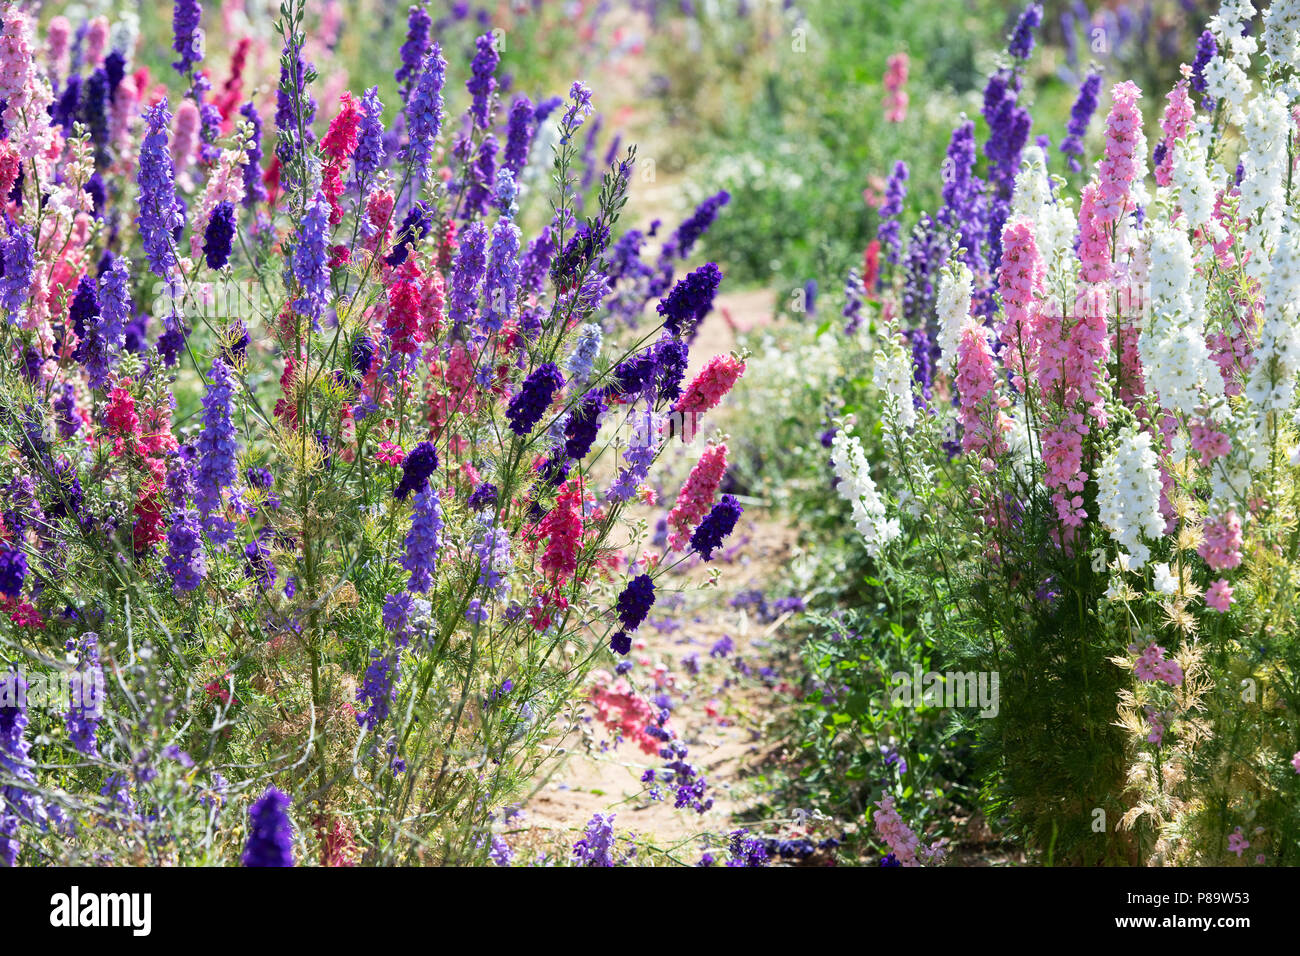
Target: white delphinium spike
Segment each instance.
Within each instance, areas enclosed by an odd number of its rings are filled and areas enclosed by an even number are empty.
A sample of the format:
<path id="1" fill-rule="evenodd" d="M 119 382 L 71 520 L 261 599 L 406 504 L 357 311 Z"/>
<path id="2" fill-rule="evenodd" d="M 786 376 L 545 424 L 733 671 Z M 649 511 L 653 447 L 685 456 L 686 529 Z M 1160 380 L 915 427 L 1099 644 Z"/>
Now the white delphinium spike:
<path id="1" fill-rule="evenodd" d="M 1097 472 L 1099 520 L 1109 532 L 1111 539 L 1131 556 L 1131 566 L 1137 571 L 1150 560 L 1150 549 L 1143 539 L 1157 540 L 1164 534 L 1165 520 L 1160 511 L 1161 481 L 1157 457 L 1151 445 L 1151 436 L 1145 432 L 1140 432 L 1130 425 L 1119 434 L 1115 448 L 1104 457 Z"/>
<path id="2" fill-rule="evenodd" d="M 854 522 L 865 543 L 868 554 L 877 558 L 885 545 L 900 536 L 901 530 L 898 520 L 887 518 L 885 505 L 870 474 L 869 466 L 860 443 L 846 424 L 837 431 L 832 442 L 832 462 L 835 475 L 839 478 L 838 493 L 851 504 Z"/>
<path id="3" fill-rule="evenodd" d="M 963 325 L 969 317 L 973 292 L 973 276 L 971 271 L 963 262 L 951 260 L 941 273 L 936 303 L 938 319 L 938 343 L 940 350 L 940 366 L 945 371 L 950 373 L 957 363 L 957 353 Z"/>
<path id="4" fill-rule="evenodd" d="M 1139 353 L 1147 386 L 1158 395 L 1162 406 L 1187 418 L 1193 415 L 1205 396 L 1213 399 L 1223 395 L 1223 380 L 1206 346 L 1204 298 L 1192 290 L 1195 273 L 1193 251 L 1186 233 L 1179 223 L 1171 224 L 1159 217 L 1154 217 L 1149 226 L 1149 276 L 1151 303 L 1149 318 L 1139 337 Z"/>

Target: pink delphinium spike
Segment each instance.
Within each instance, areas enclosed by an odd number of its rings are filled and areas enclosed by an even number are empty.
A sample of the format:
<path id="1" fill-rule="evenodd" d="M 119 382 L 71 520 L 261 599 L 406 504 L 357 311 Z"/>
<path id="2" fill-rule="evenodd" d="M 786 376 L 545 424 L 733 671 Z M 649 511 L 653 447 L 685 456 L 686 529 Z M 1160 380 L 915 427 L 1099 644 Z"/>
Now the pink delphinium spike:
<path id="1" fill-rule="evenodd" d="M 1034 364 L 1035 338 L 1033 334 L 1034 318 L 1039 298 L 1043 291 L 1044 265 L 1036 243 L 1032 221 L 1024 217 L 1017 217 L 1007 224 L 1003 232 L 1003 255 L 998 278 L 1004 313 L 1004 320 L 999 333 L 1000 340 L 1005 347 L 1004 362 L 1013 375 L 1013 384 L 1022 394 L 1025 390 L 1027 378 Z"/>
<path id="2" fill-rule="evenodd" d="M 682 551 L 689 540 L 691 532 L 709 510 L 725 473 L 727 449 L 725 443 L 708 447 L 692 470 L 668 516 L 669 537 L 667 542 L 673 551 Z"/>
<path id="3" fill-rule="evenodd" d="M 1142 118 L 1138 104 L 1141 94 L 1140 89 L 1129 80 L 1115 85 L 1111 91 L 1112 106 L 1107 118 L 1107 132 L 1104 154 L 1098 165 L 1099 190 L 1098 217 L 1102 222 L 1114 224 L 1129 211 L 1129 194 L 1146 150 L 1146 141 L 1142 129 Z"/>

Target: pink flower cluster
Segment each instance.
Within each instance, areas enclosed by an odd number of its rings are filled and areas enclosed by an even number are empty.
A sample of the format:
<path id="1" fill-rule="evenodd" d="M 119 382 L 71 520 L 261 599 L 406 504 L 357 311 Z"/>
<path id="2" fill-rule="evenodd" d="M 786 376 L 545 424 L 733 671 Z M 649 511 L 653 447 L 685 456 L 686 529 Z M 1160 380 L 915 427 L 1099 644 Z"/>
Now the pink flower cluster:
<path id="1" fill-rule="evenodd" d="M 589 693 L 589 698 L 595 708 L 597 719 L 620 739 L 633 741 L 642 752 L 651 755 L 657 754 L 661 746 L 661 741 L 646 731 L 655 724 L 655 713 L 650 704 L 637 695 L 623 679 L 610 685 L 608 673 L 596 673 L 596 685 Z"/>
<path id="2" fill-rule="evenodd" d="M 1199 453 L 1201 465 L 1206 468 L 1215 460 L 1225 456 L 1229 453 L 1231 446 L 1230 440 L 1224 432 L 1218 430 L 1207 422 L 1193 422 L 1190 427 L 1190 444 L 1193 450 Z"/>
<path id="3" fill-rule="evenodd" d="M 731 355 L 718 355 L 713 357 L 695 377 L 674 407 L 678 413 L 700 415 L 714 408 L 731 389 L 745 371 L 745 363 Z"/>
<path id="4" fill-rule="evenodd" d="M 1220 578 L 1213 582 L 1206 591 L 1205 600 L 1207 605 L 1220 613 L 1226 613 L 1230 607 L 1234 590 L 1226 579 Z"/>
<path id="5" fill-rule="evenodd" d="M 990 459 L 1002 454 L 1008 449 L 1003 435 L 1010 429 L 1010 421 L 1002 410 L 1011 403 L 998 390 L 998 377 L 986 329 L 972 321 L 964 326 L 958 348 L 957 384 L 959 399 L 958 417 L 963 429 L 962 446 L 965 453 L 977 453 Z"/>
<path id="6" fill-rule="evenodd" d="M 707 447 L 692 470 L 668 516 L 669 537 L 668 542 L 670 548 L 675 551 L 683 550 L 689 541 L 691 532 L 710 509 L 725 472 L 727 448 L 724 443 Z"/>
<path id="7" fill-rule="evenodd" d="M 1174 660 L 1165 658 L 1166 649 L 1151 643 L 1140 653 L 1135 665 L 1135 672 L 1139 679 L 1146 681 L 1162 681 L 1171 686 L 1181 685 L 1184 675 L 1180 665 Z"/>
<path id="8" fill-rule="evenodd" d="M 1107 423 L 1103 400 L 1097 388 L 1110 347 L 1102 296 L 1085 293 L 1079 297 L 1071 325 L 1053 309 L 1040 310 L 1034 328 L 1038 360 L 1036 379 L 1041 394 L 1046 421 L 1041 436 L 1046 485 L 1051 489 L 1059 518 L 1067 527 L 1079 527 L 1087 517 L 1081 496 L 1090 474 L 1083 467 L 1083 438 L 1091 433 L 1093 425 L 1104 428 Z"/>
<path id="9" fill-rule="evenodd" d="M 1197 549 L 1198 553 L 1213 570 L 1229 570 L 1237 567 L 1241 564 L 1243 539 L 1240 521 L 1234 510 L 1230 510 L 1220 517 L 1207 517 L 1203 529 L 1204 539 Z"/>
<path id="10" fill-rule="evenodd" d="M 887 67 L 883 82 L 886 89 L 884 100 L 885 117 L 888 123 L 902 123 L 906 118 L 909 101 L 908 95 L 904 88 L 908 80 L 909 68 L 909 56 L 905 53 L 899 52 L 890 56 L 887 61 Z"/>
<path id="11" fill-rule="evenodd" d="M 888 846 L 896 859 L 904 867 L 917 867 L 924 863 L 941 862 L 945 853 L 940 841 L 928 847 L 924 846 L 918 837 L 904 822 L 894 806 L 892 796 L 886 796 L 875 804 L 878 809 L 873 815 L 873 823 L 877 833 Z"/>
<path id="12" fill-rule="evenodd" d="M 1013 384 L 1022 394 L 1035 359 L 1033 328 L 1038 299 L 1043 291 L 1045 268 L 1037 246 L 1032 222 L 1024 217 L 1016 217 L 1003 229 L 1003 255 L 999 273 L 999 287 L 1005 318 L 998 337 L 1005 347 L 1005 363 L 1013 375 Z"/>
<path id="13" fill-rule="evenodd" d="M 1112 88 L 1112 107 L 1107 119 L 1107 135 L 1103 158 L 1098 164 L 1099 184 L 1097 215 L 1102 222 L 1116 224 L 1128 210 L 1129 191 L 1138 171 L 1139 163 L 1145 152 L 1145 138 L 1142 131 L 1142 116 L 1137 102 L 1142 92 L 1133 81 L 1125 81 Z"/>
<path id="14" fill-rule="evenodd" d="M 1161 121 L 1161 126 L 1164 137 L 1162 141 L 1164 152 L 1155 170 L 1155 177 L 1159 186 L 1171 186 L 1174 159 L 1175 143 L 1186 136 L 1193 120 L 1195 111 L 1189 93 L 1189 82 L 1185 79 L 1178 82 L 1167 96 L 1168 103 Z"/>

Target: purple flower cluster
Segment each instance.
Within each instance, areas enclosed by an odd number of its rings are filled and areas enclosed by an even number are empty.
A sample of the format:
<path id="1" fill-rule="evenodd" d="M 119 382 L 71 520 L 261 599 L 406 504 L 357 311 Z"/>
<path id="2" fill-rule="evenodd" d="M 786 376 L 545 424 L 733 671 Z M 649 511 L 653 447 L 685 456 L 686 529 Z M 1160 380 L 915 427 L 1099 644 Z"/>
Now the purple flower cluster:
<path id="1" fill-rule="evenodd" d="M 221 510 L 223 503 L 223 492 L 234 484 L 238 477 L 236 435 L 232 417 L 234 377 L 229 367 L 218 357 L 213 360 L 208 388 L 203 400 L 203 428 L 196 443 L 199 461 L 195 479 L 194 502 L 206 518 Z"/>
<path id="2" fill-rule="evenodd" d="M 70 741 L 80 753 L 90 756 L 98 755 L 97 734 L 102 717 L 102 705 L 103 677 L 98 648 L 98 634 L 87 631 L 78 642 L 68 641 L 68 649 L 78 651 L 78 666 L 71 679 L 71 692 L 70 709 L 65 715 L 65 724 Z"/>
<path id="3" fill-rule="evenodd" d="M 706 560 L 711 559 L 713 552 L 719 548 L 724 540 L 734 529 L 743 509 L 734 495 L 726 494 L 712 508 L 692 534 L 689 546 Z"/>
<path id="4" fill-rule="evenodd" d="M 293 273 L 302 293 L 293 303 L 298 313 L 315 321 L 319 319 L 325 310 L 329 288 L 329 275 L 327 248 L 329 228 L 328 217 L 328 206 L 320 192 L 307 207 L 297 244 L 293 253 Z"/>
<path id="5" fill-rule="evenodd" d="M 175 269 L 176 261 L 172 245 L 176 231 L 184 226 L 174 185 L 172 162 L 168 145 L 168 132 L 172 117 L 165 97 L 145 111 L 147 130 L 141 148 L 137 178 L 139 189 L 139 215 L 136 219 L 145 253 L 153 273 L 166 280 Z"/>
<path id="6" fill-rule="evenodd" d="M 524 437 L 531 433 L 550 405 L 554 396 L 564 385 L 564 378 L 554 363 L 546 363 L 536 368 L 524 381 L 519 391 L 509 403 L 506 414 L 511 430 L 517 435 Z"/>
<path id="7" fill-rule="evenodd" d="M 898 219 L 903 209 L 903 203 L 906 196 L 906 182 L 910 176 L 906 162 L 898 160 L 886 184 L 884 200 L 879 208 L 880 224 L 876 235 L 887 251 L 886 258 L 890 263 L 895 265 L 899 262 L 901 251 L 901 226 Z"/>
<path id="8" fill-rule="evenodd" d="M 653 580 L 648 574 L 641 574 L 631 580 L 619 595 L 616 605 L 618 618 L 626 631 L 634 631 L 643 623 L 655 601 L 655 590 Z"/>
<path id="9" fill-rule="evenodd" d="M 407 158 L 417 179 L 421 181 L 426 177 L 432 158 L 433 150 L 441 128 L 446 65 L 439 45 L 435 42 L 424 61 L 418 82 L 407 106 L 407 123 L 409 131 L 409 141 Z"/>
<path id="10" fill-rule="evenodd" d="M 491 98 L 496 88 L 496 81 L 493 75 L 500 61 L 493 34 L 488 33 L 478 37 L 476 41 L 476 53 L 471 64 L 471 77 L 465 84 L 472 98 L 469 114 L 478 128 L 487 129 L 490 121 Z"/>
<path id="11" fill-rule="evenodd" d="M 222 201 L 215 206 L 205 230 L 203 249 L 206 261 L 209 267 L 215 270 L 223 268 L 227 263 L 231 254 L 233 241 L 236 231 L 236 219 L 233 204 L 228 201 Z"/>
<path id="12" fill-rule="evenodd" d="M 181 509 L 172 513 L 167 533 L 168 551 L 163 561 L 164 569 L 172 579 L 174 593 L 179 595 L 196 589 L 206 576 L 207 570 L 201 527 L 198 515 L 193 509 Z"/>
<path id="13" fill-rule="evenodd" d="M 457 326 L 469 324 L 477 311 L 480 293 L 479 289 L 486 269 L 486 248 L 488 233 L 486 225 L 480 220 L 475 220 L 459 238 L 459 244 L 450 279 L 451 289 L 448 298 L 448 318 Z"/>
<path id="14" fill-rule="evenodd" d="M 423 68 L 430 45 L 430 33 L 431 17 L 423 5 L 412 5 L 408 12 L 408 26 L 406 39 L 399 51 L 400 65 L 395 74 L 395 78 L 405 93 L 419 76 Z"/>
<path id="15" fill-rule="evenodd" d="M 426 487 L 415 495 L 411 525 L 405 540 L 405 553 L 401 565 L 412 574 L 407 589 L 414 593 L 427 592 L 433 583 L 433 575 L 436 570 L 441 542 L 441 532 L 444 525 L 440 500 L 436 489 Z"/>
<path id="16" fill-rule="evenodd" d="M 507 125 L 506 144 L 503 157 L 503 168 L 511 171 L 517 178 L 526 166 L 530 148 L 536 129 L 533 105 L 527 96 L 520 94 L 512 102 Z"/>
<path id="17" fill-rule="evenodd" d="M 355 715 L 358 725 L 371 732 L 387 718 L 396 699 L 398 682 L 400 678 L 400 648 L 396 647 L 387 652 L 377 649 L 371 650 L 371 661 L 366 670 L 362 685 L 356 692 L 357 702 L 367 704 L 367 710 Z"/>
<path id="18" fill-rule="evenodd" d="M 657 305 L 657 311 L 663 318 L 663 327 L 676 336 L 691 338 L 699 324 L 712 308 L 714 300 L 722 279 L 722 273 L 715 263 L 707 263 L 690 273 L 676 284 L 668 295 Z"/>
<path id="19" fill-rule="evenodd" d="M 35 268 L 34 248 L 29 231 L 24 227 L 18 226 L 6 218 L 6 236 L 0 243 L 0 304 L 8 312 L 12 324 L 20 322 L 26 310 L 32 276 Z"/>
<path id="20" fill-rule="evenodd" d="M 405 500 L 410 493 L 424 490 L 427 486 L 428 480 L 438 466 L 438 459 L 435 444 L 424 440 L 415 446 L 403 461 L 403 475 L 393 493 L 396 500 Z"/>
<path id="21" fill-rule="evenodd" d="M 1043 9 L 1039 3 L 1030 3 L 1020 15 L 1008 46 L 1008 52 L 1014 58 L 1020 60 L 1027 60 L 1031 55 L 1035 41 L 1034 32 L 1042 22 Z"/>
<path id="22" fill-rule="evenodd" d="M 1072 108 L 1066 130 L 1067 135 L 1060 145 L 1059 150 L 1068 157 L 1068 164 L 1071 170 L 1077 173 L 1083 169 L 1080 160 L 1084 154 L 1083 138 L 1086 133 L 1089 123 L 1097 107 L 1101 84 L 1101 75 L 1095 71 L 1089 73 L 1081 85 L 1079 94 Z"/>
<path id="23" fill-rule="evenodd" d="M 614 814 L 595 813 L 586 828 L 584 837 L 575 843 L 573 853 L 575 860 L 579 865 L 587 867 L 613 867 L 615 863 L 613 855 L 615 840 L 613 826 Z"/>
<path id="24" fill-rule="evenodd" d="M 659 432 L 664 420 L 662 416 L 656 414 L 651 407 L 646 407 L 637 423 L 634 435 L 623 455 L 625 466 L 616 478 L 606 495 L 609 501 L 617 503 L 630 500 L 644 481 L 657 453 Z"/>
<path id="25" fill-rule="evenodd" d="M 173 31 L 174 35 L 173 50 L 181 57 L 171 65 L 183 75 L 190 73 L 195 65 L 202 61 L 204 54 L 204 36 L 200 27 L 202 12 L 200 0 L 175 0 L 173 11 Z"/>
<path id="26" fill-rule="evenodd" d="M 386 159 L 386 150 L 384 142 L 384 129 L 382 117 L 384 106 L 378 95 L 378 86 L 369 89 L 361 100 L 361 118 L 358 133 L 357 147 L 353 155 L 354 172 L 358 183 L 364 183 L 385 167 Z"/>
<path id="27" fill-rule="evenodd" d="M 262 180 L 261 162 L 263 158 L 262 142 L 263 126 L 261 118 L 252 100 L 241 105 L 240 114 L 251 126 L 251 135 L 247 147 L 246 160 L 243 170 L 244 196 L 243 201 L 244 206 L 251 209 L 257 204 L 266 200 L 268 195 Z"/>
<path id="28" fill-rule="evenodd" d="M 291 800 L 282 792 L 272 785 L 251 807 L 249 813 L 250 830 L 242 859 L 242 865 L 246 867 L 293 867 L 292 825 L 288 815 Z"/>
<path id="29" fill-rule="evenodd" d="M 23 551 L 6 543 L 0 542 L 0 600 L 15 600 L 19 598 L 28 572 L 27 560 Z"/>

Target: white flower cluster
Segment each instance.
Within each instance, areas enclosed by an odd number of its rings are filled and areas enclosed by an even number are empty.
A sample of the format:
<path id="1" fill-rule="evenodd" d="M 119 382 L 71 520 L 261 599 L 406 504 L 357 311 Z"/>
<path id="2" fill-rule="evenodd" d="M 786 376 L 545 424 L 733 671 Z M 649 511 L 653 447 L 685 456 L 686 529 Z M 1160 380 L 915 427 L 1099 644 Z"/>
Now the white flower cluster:
<path id="1" fill-rule="evenodd" d="M 1259 344 L 1255 354 L 1258 360 L 1245 386 L 1244 393 L 1255 413 L 1255 440 L 1251 449 L 1252 467 L 1258 468 L 1266 466 L 1271 448 L 1270 415 L 1283 413 L 1290 409 L 1296 394 L 1296 378 L 1300 370 L 1300 324 L 1296 320 L 1300 307 L 1300 225 L 1293 220 L 1279 241 L 1265 289 L 1264 319 L 1261 327 Z"/>
<path id="2" fill-rule="evenodd" d="M 1249 75 L 1251 56 L 1256 52 L 1258 45 L 1255 37 L 1242 35 L 1243 26 L 1254 16 L 1255 10 L 1250 0 L 1225 0 L 1218 15 L 1211 18 L 1208 25 L 1216 40 L 1220 52 L 1207 65 L 1205 71 L 1208 93 L 1221 100 L 1229 122 L 1240 125 L 1244 117 L 1243 107 L 1253 88 Z"/>
<path id="3" fill-rule="evenodd" d="M 1212 359 L 1205 341 L 1205 298 L 1192 290 L 1195 274 L 1193 251 L 1186 233 L 1179 223 L 1170 224 L 1161 217 L 1154 217 L 1147 230 L 1149 237 L 1149 279 L 1151 294 L 1150 317 L 1139 337 L 1138 348 L 1147 385 L 1157 393 L 1163 407 L 1189 418 L 1202 402 L 1202 393 L 1214 398 L 1224 395 L 1222 377 Z"/>
<path id="4" fill-rule="evenodd" d="M 874 367 L 873 382 L 885 398 L 886 424 L 909 432 L 914 426 L 916 421 L 916 411 L 912 391 L 913 376 L 911 357 L 904 345 L 899 330 L 891 323 L 887 323 L 884 329 L 874 357 Z"/>
<path id="5" fill-rule="evenodd" d="M 835 475 L 839 478 L 838 493 L 852 505 L 853 520 L 864 540 L 868 554 L 876 558 L 889 542 L 899 537 L 901 530 L 898 520 L 887 518 L 885 506 L 870 475 L 870 469 L 860 443 L 847 425 L 837 430 L 832 443 L 832 462 Z"/>
<path id="6" fill-rule="evenodd" d="M 1213 183 L 1215 179 L 1221 181 L 1227 177 L 1221 168 L 1217 168 L 1212 180 L 1208 167 L 1208 160 L 1198 134 L 1190 131 L 1185 140 L 1179 141 L 1175 147 L 1172 181 L 1177 193 L 1178 203 L 1191 229 L 1204 229 L 1215 243 L 1225 238 L 1225 231 L 1213 214 L 1218 191 Z"/>
<path id="7" fill-rule="evenodd" d="M 937 339 L 940 350 L 940 367 L 950 373 L 957 363 L 957 354 L 963 325 L 969 317 L 973 292 L 973 276 L 971 271 L 963 262 L 953 260 L 941 273 L 937 295 L 936 306 L 938 321 Z"/>
<path id="8" fill-rule="evenodd" d="M 1068 203 L 1054 200 L 1042 150 L 1033 147 L 1025 152 L 1021 168 L 1016 177 L 1010 220 L 1020 215 L 1031 220 L 1037 247 L 1045 265 L 1050 287 L 1057 285 L 1063 276 L 1073 276 L 1074 258 L 1074 239 L 1077 232 L 1077 219 Z"/>
<path id="9" fill-rule="evenodd" d="M 1164 533 L 1165 521 L 1160 511 L 1161 480 L 1158 468 L 1158 460 L 1152 447 L 1150 435 L 1129 426 L 1119 434 L 1116 447 L 1104 457 L 1097 474 L 1099 518 L 1115 542 L 1130 555 L 1135 569 L 1144 566 L 1150 560 L 1150 551 L 1142 538 L 1159 539 Z"/>
<path id="10" fill-rule="evenodd" d="M 1246 231 L 1245 242 L 1249 257 L 1246 263 L 1247 274 L 1256 279 L 1263 279 L 1270 265 L 1270 256 L 1280 234 L 1285 206 L 1285 189 L 1288 170 L 1287 135 L 1291 119 L 1285 96 L 1278 90 L 1255 97 L 1251 102 L 1242 132 L 1246 145 L 1240 159 L 1243 171 L 1239 214 L 1244 218 L 1259 220 Z"/>
<path id="11" fill-rule="evenodd" d="M 1275 0 L 1264 14 L 1264 47 L 1268 56 L 1279 66 L 1288 66 L 1293 69 L 1300 69 L 1300 0 Z"/>

